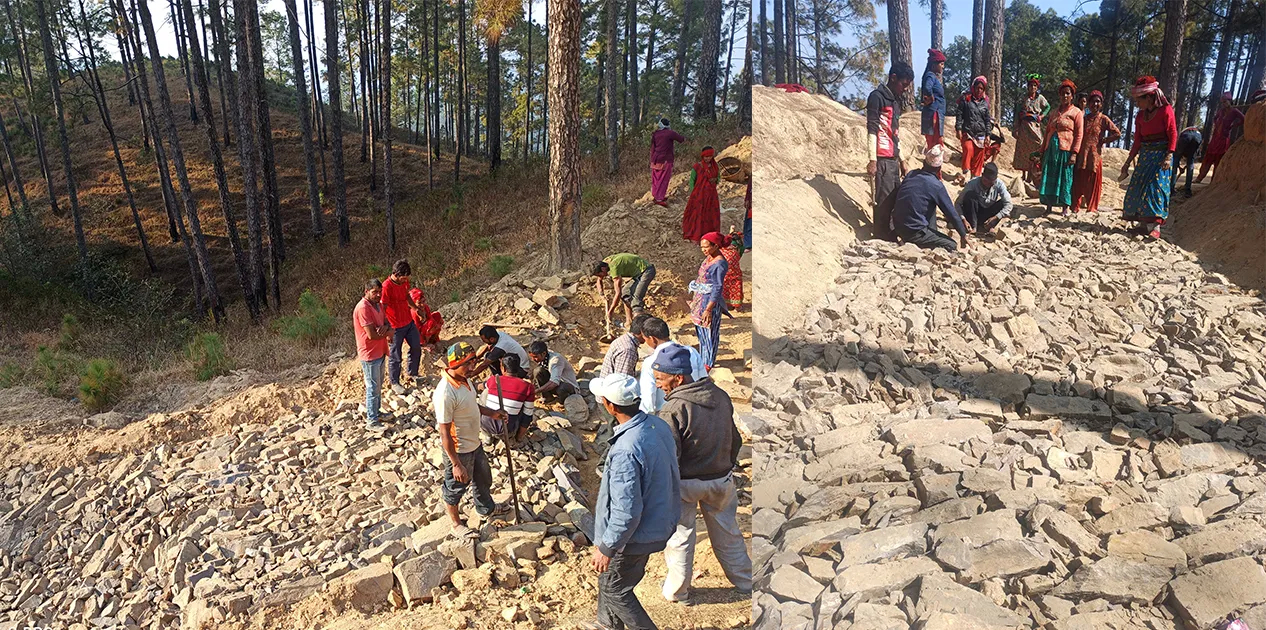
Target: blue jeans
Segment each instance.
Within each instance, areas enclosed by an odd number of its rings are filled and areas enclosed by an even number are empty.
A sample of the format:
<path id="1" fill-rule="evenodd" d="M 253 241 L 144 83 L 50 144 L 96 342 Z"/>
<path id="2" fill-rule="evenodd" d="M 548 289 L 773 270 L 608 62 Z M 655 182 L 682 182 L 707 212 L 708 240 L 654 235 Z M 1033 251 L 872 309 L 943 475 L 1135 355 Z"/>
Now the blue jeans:
<path id="1" fill-rule="evenodd" d="M 378 419 L 380 412 L 381 393 L 383 381 L 383 368 L 386 357 L 381 357 L 372 361 L 361 361 L 366 389 L 366 401 L 367 419 L 372 422 Z"/>
<path id="2" fill-rule="evenodd" d="M 390 353 L 388 362 L 390 382 L 394 385 L 400 383 L 402 356 L 402 346 L 407 341 L 409 345 L 408 368 L 409 375 L 414 377 L 418 376 L 421 357 L 421 343 L 420 332 L 414 322 L 410 322 L 407 326 L 393 329 L 393 335 L 390 347 Z"/>

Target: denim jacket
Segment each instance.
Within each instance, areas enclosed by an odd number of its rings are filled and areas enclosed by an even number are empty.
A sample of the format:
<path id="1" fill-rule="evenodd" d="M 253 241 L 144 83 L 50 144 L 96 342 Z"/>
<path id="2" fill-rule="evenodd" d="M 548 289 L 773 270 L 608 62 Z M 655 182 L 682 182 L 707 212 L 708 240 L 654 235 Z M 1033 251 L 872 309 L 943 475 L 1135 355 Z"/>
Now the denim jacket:
<path id="1" fill-rule="evenodd" d="M 679 485 L 680 481 L 675 439 L 672 431 L 665 421 L 656 416 L 639 413 L 627 422 L 616 427 L 606 461 L 595 512 L 595 543 L 603 554 L 610 557 L 621 551 L 632 554 L 648 554 L 663 550 L 676 529 L 681 510 Z"/>

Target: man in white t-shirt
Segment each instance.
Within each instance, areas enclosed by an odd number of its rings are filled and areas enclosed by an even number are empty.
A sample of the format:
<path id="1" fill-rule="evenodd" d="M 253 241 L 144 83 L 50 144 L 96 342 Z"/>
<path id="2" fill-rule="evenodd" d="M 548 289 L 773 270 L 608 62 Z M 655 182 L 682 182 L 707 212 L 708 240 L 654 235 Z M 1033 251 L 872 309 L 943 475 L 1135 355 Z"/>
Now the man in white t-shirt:
<path id="1" fill-rule="evenodd" d="M 487 455 L 480 441 L 481 414 L 505 423 L 508 415 L 503 411 L 489 409 L 478 404 L 477 394 L 469 380 L 478 364 L 475 360 L 475 350 L 464 341 L 449 346 L 446 353 L 446 368 L 432 398 L 445 461 L 443 496 L 448 514 L 453 523 L 452 536 L 459 538 L 477 537 L 478 533 L 463 522 L 459 508 L 460 502 L 470 482 L 474 482 L 474 502 L 478 513 L 486 519 L 508 511 L 508 506 L 496 504 L 491 495 L 492 475 Z"/>
<path id="2" fill-rule="evenodd" d="M 679 344 L 671 339 L 669 328 L 666 322 L 659 318 L 651 318 L 642 323 L 642 341 L 653 350 L 642 363 L 639 381 L 641 392 L 640 408 L 644 413 L 657 414 L 665 401 L 665 393 L 656 386 L 653 366 L 660 352 L 669 346 L 678 346 L 686 348 L 689 353 L 693 379 L 698 380 L 707 377 L 708 373 L 704 365 L 702 355 L 693 347 Z"/>
<path id="3" fill-rule="evenodd" d="M 479 349 L 476 356 L 482 360 L 471 374 L 472 377 L 481 373 L 486 369 L 491 369 L 493 374 L 502 374 L 500 360 L 508 354 L 513 354 L 519 357 L 519 365 L 526 368 L 531 365 L 528 354 L 521 344 L 508 334 L 500 331 L 496 327 L 489 325 L 483 325 L 478 332 L 479 338 L 485 345 Z"/>

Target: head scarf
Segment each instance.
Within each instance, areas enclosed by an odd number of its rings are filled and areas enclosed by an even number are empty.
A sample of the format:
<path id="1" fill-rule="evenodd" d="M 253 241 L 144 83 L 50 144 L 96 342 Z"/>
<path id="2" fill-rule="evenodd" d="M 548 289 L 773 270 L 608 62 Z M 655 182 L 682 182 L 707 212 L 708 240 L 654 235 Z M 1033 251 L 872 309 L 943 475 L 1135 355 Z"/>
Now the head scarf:
<path id="1" fill-rule="evenodd" d="M 1042 78 L 1040 74 L 1026 74 L 1027 83 L 1026 85 L 1036 84 L 1040 90 L 1041 84 L 1041 78 Z"/>
<path id="2" fill-rule="evenodd" d="M 725 247 L 729 245 L 731 239 L 727 236 L 723 235 L 719 232 L 714 231 L 707 233 L 702 236 L 701 240 L 705 240 L 719 247 Z"/>
<path id="3" fill-rule="evenodd" d="M 943 161 L 943 152 L 942 145 L 937 144 L 925 152 L 923 165 L 930 168 L 941 168 Z"/>
<path id="4" fill-rule="evenodd" d="M 669 122 L 667 118 L 661 118 L 658 123 L 658 129 L 665 129 L 669 128 Z"/>
<path id="5" fill-rule="evenodd" d="M 1059 91 L 1062 92 L 1066 87 L 1075 95 L 1077 91 L 1075 83 L 1069 79 L 1064 79 L 1060 84 Z"/>
<path id="6" fill-rule="evenodd" d="M 1088 99 L 1092 99 L 1097 96 L 1101 100 L 1103 100 L 1103 95 L 1101 91 L 1097 90 L 1092 90 L 1089 94 Z"/>
<path id="7" fill-rule="evenodd" d="M 1250 98 L 1250 103 L 1256 103 L 1266 99 L 1266 89 L 1263 89 L 1254 91 Z"/>
<path id="8" fill-rule="evenodd" d="M 712 158 L 715 154 L 714 148 L 709 147 L 701 150 L 701 158 L 704 159 Z"/>
<path id="9" fill-rule="evenodd" d="M 937 63 L 946 61 L 946 57 L 944 53 L 939 50 L 931 47 L 928 51 L 928 61 L 931 63 Z"/>
<path id="10" fill-rule="evenodd" d="M 973 79 L 971 87 L 974 88 L 977 83 L 979 83 L 983 86 L 987 88 L 988 84 L 986 77 L 982 76 L 978 76 Z"/>
<path id="11" fill-rule="evenodd" d="M 1224 91 L 1221 96 L 1221 100 L 1228 101 L 1234 101 L 1233 93 L 1230 91 Z"/>
<path id="12" fill-rule="evenodd" d="M 1158 106 L 1168 106 L 1169 102 L 1160 88 L 1157 80 L 1152 76 L 1149 75 L 1138 78 L 1131 90 L 1131 97 L 1136 98 L 1149 94 L 1155 94 L 1156 100 Z"/>

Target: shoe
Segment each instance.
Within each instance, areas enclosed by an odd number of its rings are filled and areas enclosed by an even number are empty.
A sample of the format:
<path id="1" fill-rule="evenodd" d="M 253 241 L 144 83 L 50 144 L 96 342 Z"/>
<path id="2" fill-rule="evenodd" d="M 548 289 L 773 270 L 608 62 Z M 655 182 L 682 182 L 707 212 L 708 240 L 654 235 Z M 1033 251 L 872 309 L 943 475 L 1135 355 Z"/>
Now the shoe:
<path id="1" fill-rule="evenodd" d="M 502 502 L 504 503 L 497 503 L 492 511 L 487 514 L 481 514 L 481 516 L 487 519 L 510 513 L 511 507 L 508 503 Z"/>
<path id="2" fill-rule="evenodd" d="M 381 433 L 386 431 L 387 427 L 378 420 L 376 419 L 372 420 L 366 422 L 365 429 L 369 431 L 377 433 Z"/>
<path id="3" fill-rule="evenodd" d="M 450 532 L 450 536 L 458 540 L 465 539 L 476 539 L 480 537 L 479 531 L 472 529 L 464 524 L 453 526 Z"/>
<path id="4" fill-rule="evenodd" d="M 391 386 L 391 390 L 398 395 L 404 395 L 407 390 L 402 384 L 396 383 Z"/>
<path id="5" fill-rule="evenodd" d="M 1149 237 L 1155 240 L 1161 240 L 1161 232 L 1159 227 L 1154 227 L 1148 234 Z"/>

